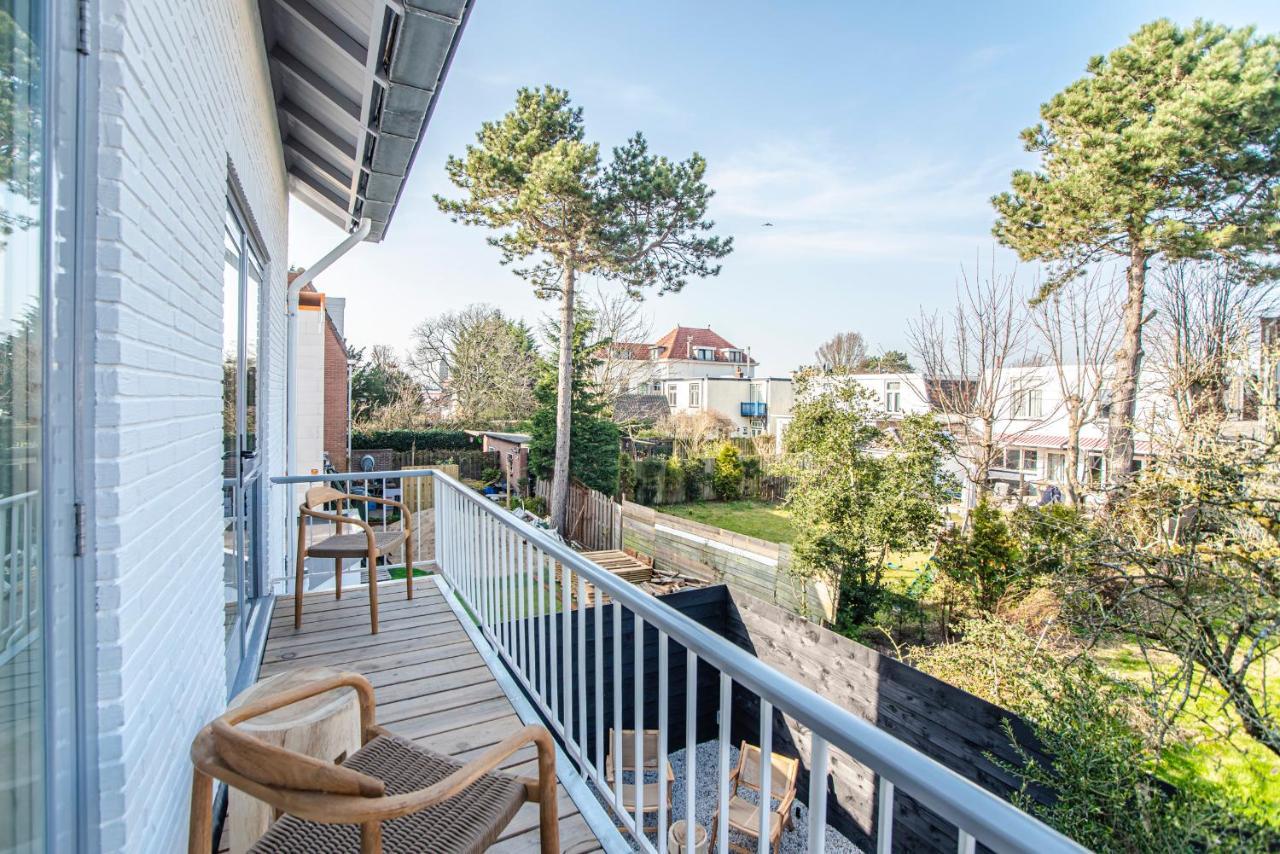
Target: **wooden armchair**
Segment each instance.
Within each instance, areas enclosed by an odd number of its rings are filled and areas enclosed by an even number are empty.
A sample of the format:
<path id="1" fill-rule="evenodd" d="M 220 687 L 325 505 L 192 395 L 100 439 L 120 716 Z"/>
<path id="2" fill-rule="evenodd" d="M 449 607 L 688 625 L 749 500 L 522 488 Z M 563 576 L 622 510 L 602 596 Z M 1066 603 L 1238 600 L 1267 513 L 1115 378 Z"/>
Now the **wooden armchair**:
<path id="1" fill-rule="evenodd" d="M 251 850 L 255 852 L 442 852 L 478 852 L 491 845 L 525 802 L 539 803 L 541 851 L 559 852 L 554 742 L 546 729 L 539 726 L 524 727 L 465 766 L 394 735 L 376 725 L 373 686 L 360 674 L 344 673 L 286 691 L 225 713 L 197 733 L 190 754 L 194 765 L 189 836 L 189 854 L 212 854 L 213 778 L 265 802 L 281 815 Z M 337 765 L 264 742 L 234 725 L 292 703 L 344 686 L 356 689 L 359 699 L 363 747 Z M 524 779 L 494 772 L 504 760 L 528 744 L 537 746 L 538 779 Z"/>
<path id="2" fill-rule="evenodd" d="M 349 494 L 330 487 L 321 486 L 308 489 L 299 510 L 298 540 L 294 610 L 294 629 L 301 628 L 304 581 L 304 563 L 306 557 L 332 557 L 335 562 L 336 598 L 341 599 L 343 559 L 366 559 L 369 567 L 369 586 L 371 633 L 378 634 L 376 566 L 378 557 L 392 552 L 403 544 L 405 549 L 406 589 L 408 599 L 413 599 L 413 548 L 410 519 L 403 503 L 379 497 Z M 404 530 L 377 531 L 365 520 L 343 515 L 343 507 L 348 502 L 371 502 L 399 508 Z M 335 534 L 308 546 L 306 542 L 306 521 L 308 517 L 335 522 Z M 343 534 L 343 526 L 350 523 L 360 529 L 359 533 Z M 336 504 L 336 512 L 331 513 L 319 508 L 330 503 Z"/>
<path id="3" fill-rule="evenodd" d="M 760 826 L 759 805 L 747 800 L 739 794 L 739 788 L 744 785 L 759 794 L 761 749 L 744 741 L 740 747 L 738 764 L 730 778 L 731 787 L 728 808 L 728 821 L 730 829 L 758 841 Z M 771 808 L 769 845 L 775 853 L 779 850 L 782 833 L 792 824 L 792 806 L 796 796 L 799 760 L 771 753 L 770 800 L 778 800 L 777 808 Z M 719 809 L 712 820 L 710 850 L 715 850 L 717 832 L 719 828 Z M 734 851 L 750 854 L 755 850 L 743 847 L 730 841 L 729 848 Z"/>
<path id="4" fill-rule="evenodd" d="M 634 783 L 622 783 L 622 803 L 628 813 L 635 812 L 637 785 L 642 787 L 643 801 L 642 816 L 656 815 L 659 809 L 659 797 L 665 798 L 669 815 L 672 802 L 675 777 L 673 769 L 669 760 L 665 770 L 665 782 L 658 772 L 658 730 L 646 730 L 642 733 L 644 760 L 643 769 L 638 769 L 635 754 L 635 730 L 622 730 L 622 753 L 616 764 L 613 752 L 615 730 L 609 730 L 609 752 L 606 758 L 605 779 L 611 787 L 617 774 L 633 773 Z M 644 772 L 656 773 L 660 779 L 652 783 L 644 782 Z"/>

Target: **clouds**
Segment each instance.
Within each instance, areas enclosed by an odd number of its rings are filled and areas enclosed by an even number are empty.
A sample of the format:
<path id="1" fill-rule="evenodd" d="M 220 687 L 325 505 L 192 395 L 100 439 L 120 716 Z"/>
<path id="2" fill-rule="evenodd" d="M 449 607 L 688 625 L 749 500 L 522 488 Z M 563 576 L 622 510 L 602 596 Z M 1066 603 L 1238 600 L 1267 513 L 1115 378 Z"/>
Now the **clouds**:
<path id="1" fill-rule="evenodd" d="M 905 150 L 890 152 L 860 152 L 840 142 L 819 137 L 806 140 L 792 139 L 767 140 L 736 151 L 717 165 L 713 162 L 708 182 L 717 190 L 713 213 L 736 226 L 740 248 L 769 253 L 804 252 L 853 257 L 904 255 L 904 260 L 926 256 L 966 257 L 978 245 L 988 242 L 992 215 L 988 200 L 993 188 L 1004 185 L 1011 165 L 990 161 L 966 165 L 922 157 Z M 775 223 L 771 229 L 758 228 L 765 221 Z"/>

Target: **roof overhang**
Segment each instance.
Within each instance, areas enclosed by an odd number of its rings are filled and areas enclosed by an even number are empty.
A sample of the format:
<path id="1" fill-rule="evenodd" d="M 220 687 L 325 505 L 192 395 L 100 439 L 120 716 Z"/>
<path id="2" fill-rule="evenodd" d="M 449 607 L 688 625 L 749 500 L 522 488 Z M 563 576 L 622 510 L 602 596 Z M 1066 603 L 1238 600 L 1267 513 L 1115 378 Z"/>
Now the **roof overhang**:
<path id="1" fill-rule="evenodd" d="M 349 232 L 363 217 L 371 220 L 370 241 L 381 241 L 395 210 L 474 0 L 261 0 L 263 28 L 291 193 Z"/>

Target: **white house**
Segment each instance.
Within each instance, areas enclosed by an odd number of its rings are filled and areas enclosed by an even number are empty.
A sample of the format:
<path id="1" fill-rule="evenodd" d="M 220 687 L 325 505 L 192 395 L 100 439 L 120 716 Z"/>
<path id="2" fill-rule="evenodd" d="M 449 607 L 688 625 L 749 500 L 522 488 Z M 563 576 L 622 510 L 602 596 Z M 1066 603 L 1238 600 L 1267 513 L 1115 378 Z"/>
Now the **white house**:
<path id="1" fill-rule="evenodd" d="M 0 181 L 5 220 L 18 226 L 0 242 L 3 375 L 0 548 L 5 572 L 0 601 L 0 851 L 170 852 L 186 848 L 192 735 L 225 707 L 229 695 L 254 679 L 268 619 L 271 577 L 284 571 L 294 511 L 283 489 L 267 490 L 266 480 L 288 470 L 290 318 L 289 266 L 287 249 L 289 196 L 302 199 L 334 221 L 337 249 L 384 237 L 469 11 L 469 0 L 217 0 L 177 3 L 154 0 L 16 0 L 3 6 L 5 76 L 17 78 L 4 127 L 26 129 L 13 174 Z M 320 276 L 337 252 L 309 269 Z"/>
<path id="2" fill-rule="evenodd" d="M 694 414 L 701 411 L 713 412 L 732 424 L 734 435 L 753 436 L 778 433 L 779 425 L 790 419 L 793 398 L 791 378 L 706 377 L 689 379 L 668 379 L 661 383 L 671 414 Z"/>
<path id="3" fill-rule="evenodd" d="M 677 326 L 654 342 L 620 342 L 613 345 L 612 360 L 621 363 L 615 374 L 626 387 L 617 390 L 622 393 L 662 393 L 666 381 L 713 377 L 753 378 L 757 363 L 751 357 L 749 351 L 733 344 L 710 328 Z"/>

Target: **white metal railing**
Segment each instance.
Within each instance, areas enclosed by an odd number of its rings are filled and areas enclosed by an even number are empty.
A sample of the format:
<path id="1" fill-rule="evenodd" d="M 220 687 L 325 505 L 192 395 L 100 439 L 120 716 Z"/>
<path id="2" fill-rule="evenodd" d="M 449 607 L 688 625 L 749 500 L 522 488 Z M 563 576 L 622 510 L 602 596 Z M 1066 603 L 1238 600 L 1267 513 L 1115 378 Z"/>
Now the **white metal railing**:
<path id="1" fill-rule="evenodd" d="M 657 632 L 658 739 L 656 768 L 665 770 L 668 759 L 668 647 L 671 640 L 685 647 L 687 657 L 685 815 L 695 818 L 698 664 L 718 671 L 719 710 L 730 710 L 734 685 L 755 693 L 760 699 L 761 804 L 770 798 L 773 711 L 780 710 L 812 733 L 811 781 L 808 835 L 810 852 L 823 852 L 827 812 L 826 796 L 830 749 L 841 751 L 879 776 L 877 851 L 891 851 L 895 792 L 902 791 L 959 828 L 956 850 L 965 854 L 979 841 L 997 851 L 1047 852 L 1083 850 L 1071 840 L 885 732 L 759 661 L 754 656 L 581 556 L 546 533 L 519 520 L 444 473 L 434 478 L 436 566 L 563 743 L 567 753 L 642 850 L 666 853 L 669 819 L 665 796 L 658 802 L 656 842 L 644 834 L 643 780 L 636 779 L 634 811 L 624 809 L 621 769 L 610 784 L 605 775 L 606 732 L 613 731 L 612 755 L 621 757 L 625 724 L 635 731 L 635 768 L 644 767 L 645 628 Z M 726 854 L 731 714 L 719 714 L 717 851 Z M 623 611 L 630 611 L 634 624 L 634 710 L 631 722 L 623 721 Z M 612 672 L 612 721 L 605 722 L 604 696 L 606 655 Z M 768 851 L 770 810 L 760 810 L 759 851 Z M 587 614 L 593 611 L 594 675 L 587 668 Z M 604 649 L 603 626 L 607 613 L 612 622 L 612 649 Z M 588 691 L 594 695 L 594 720 L 588 720 Z M 567 641 L 576 630 L 578 642 L 557 644 L 557 633 Z"/>
<path id="2" fill-rule="evenodd" d="M 429 558 L 425 547 L 430 537 L 426 522 L 433 519 L 431 511 L 433 494 L 430 477 L 437 472 L 431 469 L 410 469 L 280 476 L 270 478 L 273 487 L 287 489 L 286 504 L 293 532 L 286 537 L 290 550 L 285 578 L 273 578 L 271 582 L 289 593 L 288 582 L 292 577 L 298 544 L 297 527 L 299 523 L 298 506 L 303 499 L 305 487 L 328 485 L 347 493 L 399 501 L 405 505 L 405 513 L 373 501 L 354 501 L 345 509 L 348 514 L 356 514 L 376 531 L 409 530 L 413 536 L 415 564 L 425 563 Z M 334 524 L 322 520 L 306 519 L 304 541 L 308 546 L 318 538 L 336 533 Z M 403 566 L 403 551 L 396 561 L 388 561 L 387 567 Z M 377 567 L 369 567 L 370 579 L 376 577 Z M 353 565 L 359 566 L 368 562 L 356 560 Z M 354 530 L 353 526 L 347 526 L 347 532 Z"/>
<path id="3" fill-rule="evenodd" d="M 39 492 L 34 490 L 3 497 L 0 501 L 0 665 L 6 663 L 25 648 L 38 629 L 40 601 L 39 546 L 40 541 Z"/>

